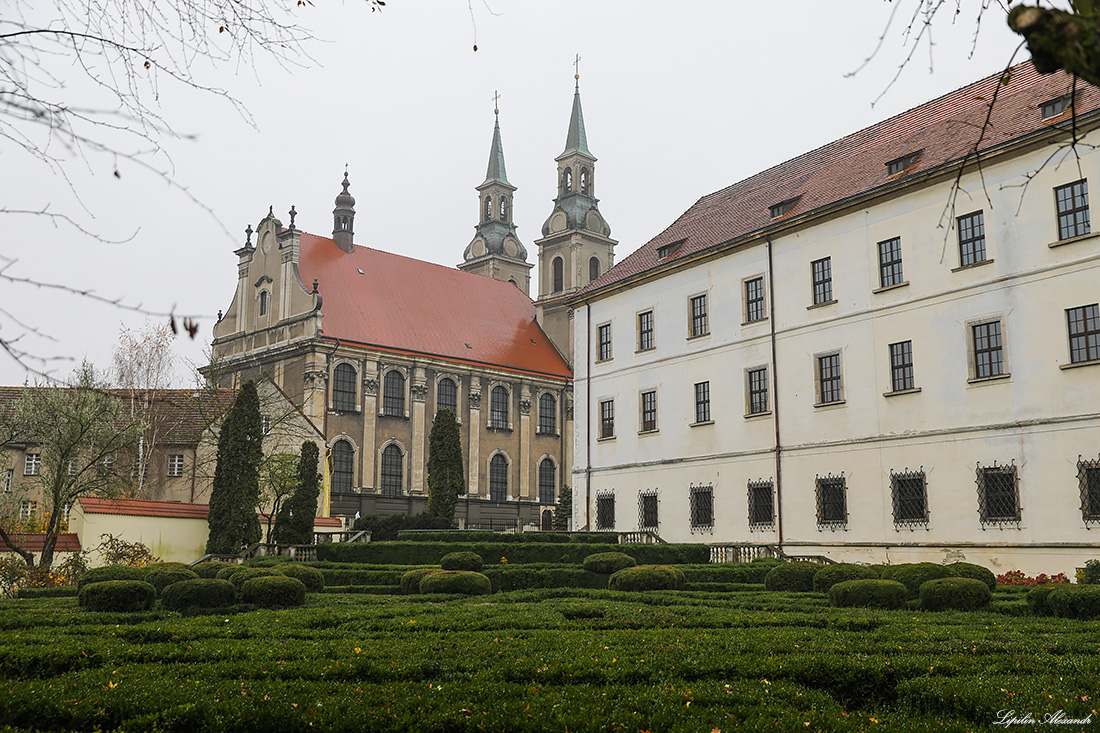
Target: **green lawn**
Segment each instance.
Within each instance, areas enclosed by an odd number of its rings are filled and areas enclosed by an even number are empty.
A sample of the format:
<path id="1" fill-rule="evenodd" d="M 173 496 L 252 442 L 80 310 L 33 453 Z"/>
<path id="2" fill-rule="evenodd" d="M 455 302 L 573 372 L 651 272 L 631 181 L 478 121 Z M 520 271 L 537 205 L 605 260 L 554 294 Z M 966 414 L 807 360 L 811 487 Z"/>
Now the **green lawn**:
<path id="1" fill-rule="evenodd" d="M 607 591 L 546 589 L 462 599 L 331 594 L 310 596 L 302 609 L 185 618 L 162 612 L 132 615 L 83 613 L 73 598 L 0 600 L 0 724 L 23 730 L 331 731 L 489 731 L 700 731 L 765 728 L 773 730 L 1006 730 L 992 724 L 1002 709 L 1039 719 L 1062 708 L 1075 719 L 1100 708 L 1100 623 L 1006 615 L 1021 610 L 1022 594 L 997 594 L 994 610 L 976 613 L 831 609 L 821 594 L 676 592 L 625 594 Z M 1060 725 L 1059 730 L 1100 729 L 1100 714 L 1091 725 Z"/>

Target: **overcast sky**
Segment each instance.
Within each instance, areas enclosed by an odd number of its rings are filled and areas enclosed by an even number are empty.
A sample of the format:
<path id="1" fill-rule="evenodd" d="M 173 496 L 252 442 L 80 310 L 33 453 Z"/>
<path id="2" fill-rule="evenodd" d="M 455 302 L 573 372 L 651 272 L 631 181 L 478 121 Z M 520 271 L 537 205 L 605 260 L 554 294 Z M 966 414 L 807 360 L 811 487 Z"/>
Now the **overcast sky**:
<path id="1" fill-rule="evenodd" d="M 224 98 L 162 83 L 159 100 L 164 117 L 181 137 L 163 139 L 167 155 L 147 161 L 169 172 L 175 187 L 131 162 L 89 152 L 66 167 L 79 201 L 56 172 L 0 141 L 0 208 L 64 212 L 107 239 L 133 239 L 123 244 L 105 244 L 39 217 L 1 215 L 0 256 L 16 259 L 7 274 L 66 284 L 147 308 L 201 316 L 197 340 L 178 342 L 180 357 L 200 362 L 217 312 L 229 307 L 237 279 L 234 251 L 271 206 L 284 223 L 295 204 L 299 230 L 330 236 L 334 198 L 347 163 L 356 203 L 356 243 L 453 266 L 472 237 L 492 134 L 494 90 L 500 92 L 500 121 L 509 180 L 517 187 L 513 214 L 531 258 L 555 193 L 555 162 L 564 145 L 574 85 L 574 57 L 580 54 L 580 84 L 590 151 L 597 156 L 596 192 L 622 259 L 667 226 L 699 197 L 1002 69 L 1019 43 L 997 8 L 988 12 L 972 56 L 975 2 L 952 21 L 952 3 L 933 26 L 931 59 L 925 42 L 895 85 L 885 90 L 911 46 L 902 35 L 916 0 L 770 3 L 632 0 L 488 0 L 390 0 L 381 14 L 349 0 L 298 9 L 302 23 L 322 39 L 309 44 L 308 68 L 285 67 L 259 57 L 255 66 L 195 70 L 204 83 L 225 88 L 249 110 L 254 128 Z M 58 293 L 0 282 L 0 334 L 37 356 L 60 356 L 108 366 L 120 323 L 140 328 L 144 316 Z M 70 58 L 52 60 L 76 100 L 96 103 Z M 22 367 L 0 353 L 0 384 L 19 384 L 29 377 Z M 901 9 L 877 56 L 855 77 L 848 76 L 874 51 L 892 10 Z M 46 366 L 61 377 L 73 370 L 71 360 Z M 180 367 L 180 387 L 191 383 L 187 368 Z M 25 332 L 19 321 L 56 340 Z"/>

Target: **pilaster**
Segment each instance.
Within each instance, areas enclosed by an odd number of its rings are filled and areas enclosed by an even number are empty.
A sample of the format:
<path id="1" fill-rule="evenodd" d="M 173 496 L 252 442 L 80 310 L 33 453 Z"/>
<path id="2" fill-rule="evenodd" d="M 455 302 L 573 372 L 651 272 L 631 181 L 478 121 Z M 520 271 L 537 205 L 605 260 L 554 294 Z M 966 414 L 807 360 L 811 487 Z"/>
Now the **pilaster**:
<path id="1" fill-rule="evenodd" d="M 519 496 L 509 498 L 531 499 L 531 477 L 532 469 L 531 460 L 532 428 L 530 416 L 531 408 L 531 394 L 530 385 L 522 382 L 520 392 L 519 411 L 520 415 L 519 434 Z"/>
<path id="2" fill-rule="evenodd" d="M 482 429 L 481 416 L 481 404 L 482 394 L 481 379 L 473 375 L 470 382 L 470 389 L 468 398 L 469 406 L 469 412 L 467 428 L 469 436 L 469 469 L 468 496 L 479 496 L 480 456 L 480 433 Z"/>
<path id="3" fill-rule="evenodd" d="M 411 493 L 418 494 L 426 493 L 425 473 L 427 448 L 426 411 L 426 398 L 428 390 L 425 368 L 417 366 L 412 369 L 412 383 L 410 389 L 412 401 L 412 438 L 409 449 L 410 454 L 409 458 L 412 474 Z"/>
<path id="4" fill-rule="evenodd" d="M 362 398 L 363 404 L 361 414 L 363 422 L 363 431 L 360 487 L 373 487 L 378 449 L 376 442 L 377 414 L 377 404 L 379 389 L 378 361 L 371 359 L 365 359 L 362 365 Z"/>

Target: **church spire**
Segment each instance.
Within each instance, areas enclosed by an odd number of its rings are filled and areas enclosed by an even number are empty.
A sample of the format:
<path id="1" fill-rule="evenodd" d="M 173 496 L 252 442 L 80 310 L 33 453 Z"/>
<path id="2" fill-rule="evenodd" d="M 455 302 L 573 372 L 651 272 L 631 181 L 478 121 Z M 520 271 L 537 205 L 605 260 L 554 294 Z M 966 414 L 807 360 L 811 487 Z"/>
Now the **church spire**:
<path id="1" fill-rule="evenodd" d="M 353 240 L 355 211 L 354 209 L 355 199 L 348 191 L 350 184 L 346 166 L 342 185 L 344 190 L 335 198 L 333 240 L 341 250 L 349 253 L 353 251 Z"/>
<path id="2" fill-rule="evenodd" d="M 485 182 L 481 185 L 494 182 L 510 185 L 507 179 L 504 155 L 500 132 L 499 119 L 499 107 L 494 107 L 494 113 L 496 117 Z M 499 93 L 494 93 L 494 103 L 499 101 Z"/>
<path id="3" fill-rule="evenodd" d="M 579 89 L 579 72 L 575 76 L 576 84 L 565 149 L 561 155 L 567 155 L 573 153 L 579 153 L 591 157 L 591 153 L 588 149 Z"/>

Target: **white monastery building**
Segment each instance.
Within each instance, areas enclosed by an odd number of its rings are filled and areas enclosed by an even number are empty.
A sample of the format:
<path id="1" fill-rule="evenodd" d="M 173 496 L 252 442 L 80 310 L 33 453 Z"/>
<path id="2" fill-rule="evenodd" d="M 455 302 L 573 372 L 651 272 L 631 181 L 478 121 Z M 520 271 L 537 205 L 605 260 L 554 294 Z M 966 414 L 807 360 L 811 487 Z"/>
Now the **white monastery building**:
<path id="1" fill-rule="evenodd" d="M 575 365 L 574 525 L 617 531 L 650 530 L 666 541 L 778 546 L 787 553 L 861 562 L 967 559 L 995 569 L 1070 574 L 1100 551 L 1100 234 L 1091 229 L 1090 212 L 1100 188 L 1100 91 L 1063 74 L 1039 75 L 1028 62 L 964 88 L 703 197 L 668 228 L 572 297 Z"/>

